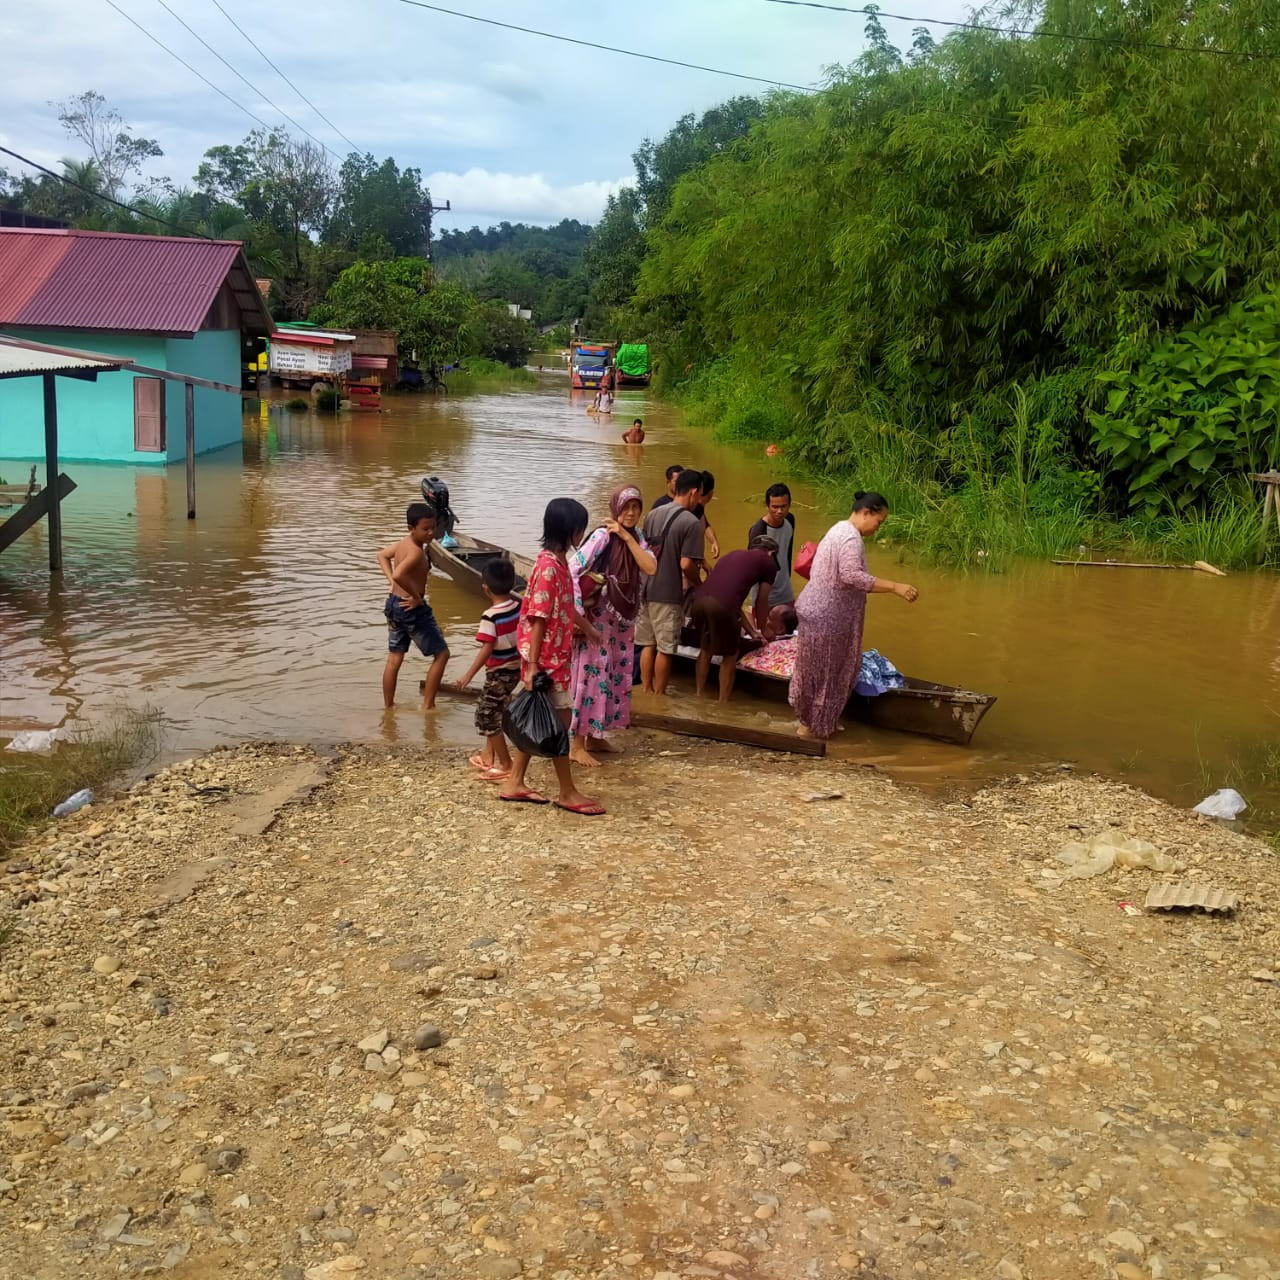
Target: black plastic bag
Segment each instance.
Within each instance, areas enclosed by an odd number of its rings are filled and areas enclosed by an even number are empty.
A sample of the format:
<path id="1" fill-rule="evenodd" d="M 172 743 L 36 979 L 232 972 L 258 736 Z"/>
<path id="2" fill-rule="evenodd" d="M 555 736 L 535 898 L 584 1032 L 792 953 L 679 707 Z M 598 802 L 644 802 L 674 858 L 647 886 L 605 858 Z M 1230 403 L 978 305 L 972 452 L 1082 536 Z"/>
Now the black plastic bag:
<path id="1" fill-rule="evenodd" d="M 570 737 L 550 697 L 554 684 L 546 672 L 540 671 L 534 675 L 531 690 L 522 690 L 511 699 L 503 715 L 503 730 L 517 750 L 535 756 L 551 758 L 568 756 L 570 748 Z"/>

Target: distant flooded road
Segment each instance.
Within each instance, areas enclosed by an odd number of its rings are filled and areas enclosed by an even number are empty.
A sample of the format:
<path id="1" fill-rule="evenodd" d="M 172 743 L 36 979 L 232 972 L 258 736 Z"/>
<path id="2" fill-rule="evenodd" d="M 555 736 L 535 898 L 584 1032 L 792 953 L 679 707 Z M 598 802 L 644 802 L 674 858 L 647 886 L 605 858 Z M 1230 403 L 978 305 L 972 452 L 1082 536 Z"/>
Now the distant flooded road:
<path id="1" fill-rule="evenodd" d="M 450 707 L 426 721 L 414 700 L 425 665 L 416 653 L 406 665 L 397 710 L 384 719 L 378 686 L 386 645 L 377 549 L 403 531 L 403 511 L 428 473 L 446 479 L 467 532 L 533 552 L 546 499 L 563 493 L 581 497 L 597 521 L 616 482 L 634 480 L 652 500 L 671 461 L 713 469 L 718 493 L 709 513 L 725 551 L 741 544 L 778 469 L 761 451 L 725 448 L 682 426 L 676 412 L 637 393 L 620 394 L 614 416 L 597 424 L 559 378 L 548 374 L 534 391 L 498 395 L 387 398 L 382 414 L 289 414 L 276 402 L 246 415 L 243 455 L 198 460 L 198 520 L 186 521 L 183 471 L 67 464 L 79 487 L 64 506 L 66 574 L 51 588 L 42 530 L 0 556 L 0 731 L 91 719 L 119 703 L 154 705 L 166 716 L 168 752 L 183 753 L 245 738 L 471 742 L 470 707 Z M 870 604 L 867 640 L 910 674 L 997 694 L 1000 700 L 967 751 L 853 726 L 838 754 L 882 765 L 907 781 L 965 780 L 1060 761 L 1122 777 L 1182 803 L 1256 772 L 1269 749 L 1280 753 L 1280 579 L 1271 574 L 1215 579 L 1196 573 L 1019 566 L 1004 575 L 959 575 L 898 564 L 898 548 L 872 549 L 870 565 L 921 587 L 918 605 L 878 596 Z M 451 641 L 457 672 L 470 659 L 479 600 L 438 574 L 432 580 L 432 604 Z M 820 506 L 809 488 L 795 483 L 799 541 L 818 537 L 848 509 Z M 784 727 L 783 710 L 742 701 L 733 714 Z M 1280 811 L 1280 780 L 1273 772 L 1269 791 L 1240 783 L 1247 799 Z M 647 444 L 625 447 L 619 436 L 635 415 L 645 418 Z M 0 462 L 10 481 L 26 468 Z"/>

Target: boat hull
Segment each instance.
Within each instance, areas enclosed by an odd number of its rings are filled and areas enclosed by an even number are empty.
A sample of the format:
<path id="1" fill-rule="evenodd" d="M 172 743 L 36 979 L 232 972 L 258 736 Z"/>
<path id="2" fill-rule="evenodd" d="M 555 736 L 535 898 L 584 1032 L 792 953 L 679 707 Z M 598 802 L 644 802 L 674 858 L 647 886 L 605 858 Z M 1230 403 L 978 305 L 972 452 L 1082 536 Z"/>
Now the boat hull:
<path id="1" fill-rule="evenodd" d="M 531 559 L 511 552 L 499 545 L 465 535 L 455 534 L 457 548 L 446 548 L 438 539 L 429 544 L 428 555 L 431 565 L 458 582 L 480 592 L 484 566 L 492 560 L 503 559 L 512 562 L 516 572 L 516 582 L 512 593 L 519 597 L 526 588 L 534 563 Z"/>
<path id="2" fill-rule="evenodd" d="M 874 697 L 852 694 L 845 713 L 855 720 L 884 729 L 926 737 L 963 746 L 968 745 L 982 720 L 996 701 L 996 697 L 903 675 L 906 686 Z M 790 681 L 785 676 L 739 668 L 735 680 L 735 688 L 778 702 L 787 701 Z M 683 643 L 678 652 L 683 665 L 691 670 L 697 655 L 696 647 Z"/>

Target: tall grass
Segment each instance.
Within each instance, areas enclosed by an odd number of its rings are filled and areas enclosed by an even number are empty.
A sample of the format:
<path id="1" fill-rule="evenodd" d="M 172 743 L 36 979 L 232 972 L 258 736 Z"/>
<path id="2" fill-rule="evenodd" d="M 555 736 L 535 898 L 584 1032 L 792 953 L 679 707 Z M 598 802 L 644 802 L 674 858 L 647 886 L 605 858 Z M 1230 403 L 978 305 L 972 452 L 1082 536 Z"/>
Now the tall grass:
<path id="1" fill-rule="evenodd" d="M 1210 506 L 1204 510 L 1192 510 L 1178 517 L 1163 516 L 1149 521 L 1133 518 L 1120 524 L 1124 537 L 1134 545 L 1161 559 L 1188 562 L 1207 560 L 1222 568 L 1244 568 L 1255 564 L 1261 541 L 1261 502 L 1256 489 L 1244 476 L 1223 479 L 1213 492 Z M 1269 562 L 1280 565 L 1280 539 L 1273 534 L 1267 545 Z"/>
<path id="2" fill-rule="evenodd" d="M 746 369 L 731 357 L 703 365 L 679 388 L 678 397 L 691 424 L 710 429 L 718 442 L 778 442 L 793 469 L 847 501 L 854 489 L 875 490 L 887 495 L 895 513 L 890 538 L 915 550 L 928 562 L 972 569 L 998 570 L 1017 557 L 1049 558 L 1112 557 L 1183 563 L 1206 560 L 1224 569 L 1243 569 L 1255 564 L 1260 535 L 1260 499 L 1244 476 L 1221 480 L 1208 506 L 1176 516 L 1141 517 L 1118 514 L 1110 507 L 1102 477 L 1070 460 L 1067 424 L 1078 410 L 1078 389 L 1062 379 L 1021 386 L 959 414 L 951 429 L 936 437 L 910 425 L 910 411 L 867 389 L 856 409 L 833 411 L 816 420 L 805 416 L 785 390 L 788 380 L 777 371 Z M 1269 563 L 1280 568 L 1280 538 L 1272 537 Z"/>
<path id="3" fill-rule="evenodd" d="M 6 857 L 28 832 L 50 816 L 52 809 L 73 793 L 84 788 L 100 789 L 130 770 L 154 758 L 161 740 L 160 717 L 155 711 L 120 710 L 96 728 L 77 731 L 46 754 L 0 752 L 0 858 Z"/>
<path id="4" fill-rule="evenodd" d="M 513 368 L 499 362 L 480 357 L 469 357 L 463 367 L 448 375 L 447 384 L 449 392 L 489 392 L 521 388 L 536 385 L 538 376 L 523 367 Z"/>

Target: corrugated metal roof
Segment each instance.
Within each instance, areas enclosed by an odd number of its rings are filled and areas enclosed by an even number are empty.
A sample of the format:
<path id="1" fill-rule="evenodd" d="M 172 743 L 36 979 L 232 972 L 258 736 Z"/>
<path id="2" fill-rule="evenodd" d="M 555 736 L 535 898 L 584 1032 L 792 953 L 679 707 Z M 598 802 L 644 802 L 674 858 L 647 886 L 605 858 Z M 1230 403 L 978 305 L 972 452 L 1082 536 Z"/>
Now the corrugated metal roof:
<path id="1" fill-rule="evenodd" d="M 252 300 L 236 296 L 252 327 L 265 329 L 270 324 L 237 242 L 82 231 L 0 228 L 0 324 L 13 326 L 190 335 L 199 330 L 228 275 L 235 271 L 252 292 Z"/>
<path id="2" fill-rule="evenodd" d="M 8 336 L 0 333 L 0 378 L 50 372 L 59 373 L 116 370 L 128 364 L 127 360 L 114 361 L 108 358 L 98 359 L 70 351 L 38 350 Z"/>

